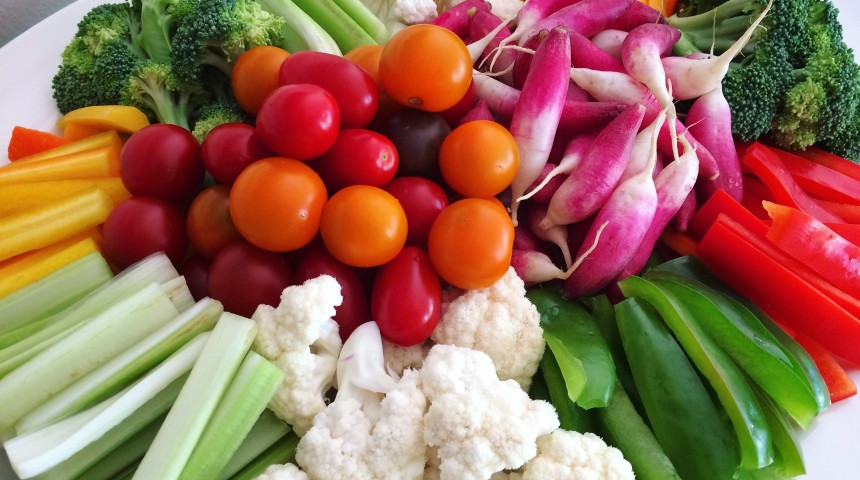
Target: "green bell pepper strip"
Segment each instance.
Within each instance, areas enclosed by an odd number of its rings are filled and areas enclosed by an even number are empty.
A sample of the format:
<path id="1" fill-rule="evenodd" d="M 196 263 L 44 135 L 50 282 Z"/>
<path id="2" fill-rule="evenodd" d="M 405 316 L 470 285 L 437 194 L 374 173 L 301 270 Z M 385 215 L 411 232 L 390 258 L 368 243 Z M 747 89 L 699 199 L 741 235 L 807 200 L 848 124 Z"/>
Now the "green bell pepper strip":
<path id="1" fill-rule="evenodd" d="M 595 421 L 591 413 L 596 409 L 586 410 L 575 403 L 569 398 L 567 389 L 562 371 L 551 349 L 547 347 L 540 363 L 540 371 L 547 387 L 548 400 L 556 409 L 560 423 L 560 427 L 566 430 L 571 430 L 583 433 L 592 432 L 596 429 Z"/>
<path id="2" fill-rule="evenodd" d="M 650 272 L 646 278 L 679 298 L 683 298 L 705 333 L 760 387 L 804 428 L 808 428 L 819 412 L 815 395 L 805 373 L 792 357 L 747 308 L 732 299 L 694 280 L 670 273 Z"/>
<path id="3" fill-rule="evenodd" d="M 808 352 L 792 337 L 758 307 L 710 272 L 702 262 L 693 256 L 684 256 L 664 263 L 657 267 L 647 274 L 646 278 L 656 272 L 673 272 L 693 279 L 728 296 L 746 307 L 782 346 L 785 352 L 789 353 L 804 373 L 815 397 L 819 413 L 827 409 L 831 405 L 830 395 L 826 384 L 814 361 Z"/>
<path id="4" fill-rule="evenodd" d="M 584 409 L 606 407 L 617 379 L 614 361 L 606 341 L 601 334 L 593 317 L 581 306 L 574 301 L 563 298 L 561 292 L 546 289 L 528 291 L 527 296 L 540 313 L 540 324 L 544 331 L 544 337 L 558 364 L 564 377 L 570 399 Z"/>
<path id="5" fill-rule="evenodd" d="M 774 461 L 772 466 L 792 478 L 797 476 L 804 475 L 806 471 L 800 444 L 794 424 L 789 421 L 788 416 L 776 403 L 763 392 L 758 391 L 759 399 L 763 407 L 769 425 L 774 447 Z"/>
<path id="6" fill-rule="evenodd" d="M 740 462 L 737 440 L 719 405 L 712 398 L 710 392 L 687 355 L 664 324 L 657 311 L 642 298 L 628 298 L 616 304 L 616 316 L 624 348 L 650 424 L 655 436 L 680 476 L 688 480 L 731 479 Z"/>
<path id="7" fill-rule="evenodd" d="M 701 315 L 699 299 L 678 295 L 661 286 L 637 276 L 630 276 L 618 283 L 625 296 L 641 298 L 654 306 L 691 360 L 713 388 L 732 422 L 740 447 L 742 468 L 762 468 L 773 461 L 773 452 L 767 422 L 750 386 L 743 373 L 723 350 L 709 337 L 696 319 L 697 315 Z"/>

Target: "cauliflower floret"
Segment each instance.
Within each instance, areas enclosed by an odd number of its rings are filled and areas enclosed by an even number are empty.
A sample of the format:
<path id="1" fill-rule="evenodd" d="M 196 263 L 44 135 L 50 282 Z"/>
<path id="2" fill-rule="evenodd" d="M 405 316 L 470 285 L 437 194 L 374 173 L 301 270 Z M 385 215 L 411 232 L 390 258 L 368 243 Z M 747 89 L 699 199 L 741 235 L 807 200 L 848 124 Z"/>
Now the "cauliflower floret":
<path id="1" fill-rule="evenodd" d="M 422 342 L 418 344 L 406 347 L 398 345 L 392 342 L 383 339 L 383 354 L 385 366 L 387 370 L 395 374 L 400 375 L 408 368 L 416 369 L 420 368 L 431 346 L 431 342 Z"/>
<path id="2" fill-rule="evenodd" d="M 267 305 L 260 305 L 252 317 L 259 329 L 253 345 L 254 350 L 277 365 L 285 374 L 282 384 L 269 404 L 269 408 L 301 435 L 310 427 L 314 417 L 326 407 L 324 395 L 333 385 L 338 356 L 342 346 L 337 324 L 332 318 L 343 300 L 340 284 L 330 275 L 321 275 L 300 285 L 287 287 L 283 292 L 277 309 Z"/>
<path id="3" fill-rule="evenodd" d="M 391 34 L 401 29 L 407 25 L 432 22 L 438 15 L 437 5 L 435 0 L 362 0 L 365 5 L 379 18 L 383 21 Z"/>
<path id="4" fill-rule="evenodd" d="M 522 480 L 542 480 L 552 478 L 564 478 L 572 480 L 634 480 L 634 473 L 631 465 L 617 448 L 609 446 L 598 436 L 590 432 L 584 433 L 558 429 L 537 439 L 538 455 L 527 463 L 522 470 Z"/>
<path id="5" fill-rule="evenodd" d="M 264 472 L 254 478 L 254 480 L 308 480 L 307 474 L 298 468 L 295 464 L 288 463 L 286 464 L 276 464 L 268 466 L 264 471 Z"/>
<path id="6" fill-rule="evenodd" d="M 440 479 L 488 479 L 494 472 L 517 469 L 537 454 L 536 439 L 559 428 L 559 419 L 553 406 L 545 401 L 530 399 L 517 382 L 499 380 L 492 362 L 488 356 L 480 351 L 448 345 L 436 345 L 432 347 L 420 370 L 425 394 L 430 406 L 424 418 L 424 439 L 427 445 L 438 448 Z"/>
<path id="7" fill-rule="evenodd" d="M 526 296 L 525 284 L 512 267 L 498 282 L 487 288 L 467 291 L 450 301 L 442 303 L 442 318 L 430 337 L 434 342 L 475 349 L 486 353 L 492 360 L 499 378 L 503 380 L 512 379 L 517 381 L 523 389 L 527 390 L 543 356 L 545 345 L 539 312 Z"/>

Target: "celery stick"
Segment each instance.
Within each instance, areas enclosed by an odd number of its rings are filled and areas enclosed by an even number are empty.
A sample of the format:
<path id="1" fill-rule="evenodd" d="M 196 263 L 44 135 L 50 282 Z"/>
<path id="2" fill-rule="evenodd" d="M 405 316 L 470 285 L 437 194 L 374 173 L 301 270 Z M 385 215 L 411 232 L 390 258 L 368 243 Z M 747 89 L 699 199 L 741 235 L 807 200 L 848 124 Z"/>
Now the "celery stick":
<path id="1" fill-rule="evenodd" d="M 126 299 L 104 310 L 91 320 L 70 332 L 47 349 L 39 353 L 0 380 L 0 404 L 4 406 L 0 412 L 0 433 L 5 437 L 22 417 L 80 378 L 127 349 L 177 316 L 179 312 L 157 283 L 153 283 Z"/>
<path id="2" fill-rule="evenodd" d="M 271 410 L 265 409 L 241 444 L 218 476 L 218 480 L 227 480 L 264 453 L 277 442 L 285 437 L 291 430 L 290 426 L 275 415 Z"/>
<path id="3" fill-rule="evenodd" d="M 342 54 L 338 45 L 329 33 L 317 23 L 291 0 L 256 0 L 266 12 L 283 17 L 289 30 L 287 40 L 294 46 L 298 45 L 297 36 L 301 39 L 305 47 L 301 49 L 316 51 L 338 55 Z"/>
<path id="4" fill-rule="evenodd" d="M 163 360 L 199 333 L 211 329 L 224 309 L 219 302 L 209 298 L 204 298 L 159 329 L 116 357 L 100 366 L 36 408 L 20 420 L 15 427 L 19 435 L 35 430 L 61 419 L 111 395 Z"/>
<path id="5" fill-rule="evenodd" d="M 182 472 L 181 479 L 191 480 L 200 479 L 213 479 L 222 471 L 263 412 L 283 380 L 284 374 L 276 365 L 253 351 L 249 351 L 212 416 Z"/>
<path id="6" fill-rule="evenodd" d="M 152 479 L 169 480 L 178 478 L 189 459 L 205 428 L 249 349 L 257 330 L 256 323 L 249 319 L 225 312 L 220 317 L 176 401 L 151 446 L 142 460 L 133 478 L 148 480 Z"/>
<path id="7" fill-rule="evenodd" d="M 166 255 L 159 253 L 150 256 L 121 272 L 108 282 L 67 308 L 51 316 L 49 324 L 43 329 L 24 339 L 0 351 L 0 377 L 5 376 L 17 367 L 55 343 L 69 332 L 110 306 L 138 291 L 152 282 L 165 283 L 180 276 Z"/>
<path id="8" fill-rule="evenodd" d="M 334 0 L 292 0 L 296 5 L 304 11 L 319 25 L 328 32 L 335 41 L 342 52 L 347 52 L 358 46 L 378 44 L 360 25 L 337 5 Z"/>
<path id="9" fill-rule="evenodd" d="M 360 0 L 334 0 L 335 4 L 355 22 L 378 44 L 383 44 L 388 40 L 390 33 L 388 29 L 382 21 Z"/>
<path id="10" fill-rule="evenodd" d="M 166 414 L 151 422 L 125 442 L 119 445 L 106 456 L 102 458 L 85 471 L 75 476 L 66 475 L 54 477 L 50 476 L 53 469 L 42 476 L 36 477 L 32 480 L 61 480 L 71 478 L 77 478 L 83 480 L 114 480 L 126 473 L 132 475 L 139 462 L 151 444 L 166 415 Z M 62 464 L 57 467 L 62 468 Z"/>
<path id="11" fill-rule="evenodd" d="M 70 263 L 27 286 L 0 299 L 0 339 L 7 333 L 64 309 L 111 279 L 114 275 L 107 263 L 99 253 L 94 252 Z M 0 347 L 7 345 L 0 340 Z"/>
<path id="12" fill-rule="evenodd" d="M 66 461 L 128 419 L 135 431 L 143 427 L 166 409 L 148 411 L 148 404 L 178 379 L 187 375 L 201 354 L 211 333 L 206 332 L 199 335 L 145 376 L 119 393 L 88 409 L 39 430 L 16 437 L 3 443 L 14 470 L 22 477 L 27 478 L 42 474 Z M 171 402 L 162 398 L 157 404 L 168 407 Z M 117 431 L 115 435 L 121 436 L 123 432 Z"/>
<path id="13" fill-rule="evenodd" d="M 179 276 L 161 284 L 163 289 L 179 311 L 183 311 L 191 307 L 195 302 L 184 276 Z"/>
<path id="14" fill-rule="evenodd" d="M 291 431 L 263 454 L 250 463 L 238 473 L 230 478 L 233 480 L 252 480 L 262 473 L 268 466 L 276 464 L 284 464 L 294 461 L 297 446 L 300 439 L 296 433 Z"/>

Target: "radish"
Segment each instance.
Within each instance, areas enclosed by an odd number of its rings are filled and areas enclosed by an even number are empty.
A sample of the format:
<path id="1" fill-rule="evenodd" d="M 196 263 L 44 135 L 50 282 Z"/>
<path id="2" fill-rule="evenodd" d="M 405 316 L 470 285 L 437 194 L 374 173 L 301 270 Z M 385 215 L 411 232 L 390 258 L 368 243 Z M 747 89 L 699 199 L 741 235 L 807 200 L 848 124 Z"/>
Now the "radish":
<path id="1" fill-rule="evenodd" d="M 661 12 L 640 1 L 632 3 L 618 18 L 609 25 L 608 29 L 624 31 L 628 32 L 644 24 L 665 23 L 665 19 Z"/>
<path id="2" fill-rule="evenodd" d="M 566 225 L 554 225 L 549 228 L 545 229 L 540 226 L 540 221 L 546 216 L 547 206 L 536 202 L 529 202 L 525 207 L 525 213 L 527 221 L 527 225 L 538 238 L 551 243 L 559 248 L 562 254 L 563 260 L 566 267 L 571 266 L 571 254 L 568 247 L 567 230 Z"/>
<path id="3" fill-rule="evenodd" d="M 479 10 L 486 10 L 488 13 L 491 9 L 491 4 L 484 0 L 466 0 L 461 3 L 457 4 L 441 14 L 430 23 L 446 28 L 454 33 L 462 39 L 467 37 L 469 29 L 469 24 L 473 14 Z"/>
<path id="4" fill-rule="evenodd" d="M 678 211 L 672 219 L 672 223 L 676 230 L 683 232 L 687 230 L 689 224 L 693 216 L 696 212 L 698 208 L 697 193 L 695 190 L 688 194 Z M 699 179 L 701 182 L 701 175 Z"/>
<path id="5" fill-rule="evenodd" d="M 661 128 L 665 121 L 665 116 L 661 113 L 647 126 L 641 129 L 635 138 L 631 153 L 626 166 L 619 179 L 619 183 L 643 171 L 649 164 L 652 153 L 652 149 L 656 151 L 656 145 L 654 145 L 654 135 L 658 135 Z M 659 163 L 659 151 L 658 154 L 658 159 L 653 162 L 652 168 L 656 170 Z"/>
<path id="6" fill-rule="evenodd" d="M 541 228 L 548 229 L 554 225 L 565 225 L 583 220 L 597 211 L 615 189 L 629 159 L 632 147 L 644 116 L 645 107 L 640 104 L 636 104 L 617 117 L 599 133 L 586 153 L 554 195 L 549 205 L 547 214 L 540 224 Z"/>
<path id="7" fill-rule="evenodd" d="M 604 71 L 626 72 L 624 66 L 617 60 L 603 50 L 598 47 L 590 40 L 580 33 L 574 31 L 570 31 L 571 53 L 572 65 L 578 67 Z"/>
<path id="8" fill-rule="evenodd" d="M 511 213 L 513 224 L 517 224 L 518 199 L 537 177 L 548 160 L 564 106 L 569 80 L 570 50 L 569 38 L 564 28 L 553 28 L 535 52 L 532 71 L 538 73 L 528 76 L 514 108 L 509 129 L 517 144 L 520 160 L 518 171 L 511 185 L 512 196 Z"/>
<path id="9" fill-rule="evenodd" d="M 589 94 L 583 89 L 573 82 L 569 82 L 566 97 L 566 102 L 572 101 L 575 102 L 588 102 L 592 100 Z"/>
<path id="10" fill-rule="evenodd" d="M 609 25 L 624 13 L 635 0 L 581 0 L 544 17 L 522 33 L 519 43 L 523 44 L 534 35 L 542 31 L 561 26 L 568 30 L 578 32 L 586 37 L 590 37 L 609 27 Z"/>
<path id="11" fill-rule="evenodd" d="M 648 106 L 654 102 L 654 96 L 647 87 L 626 73 L 573 67 L 570 71 L 570 79 L 585 90 L 598 101 L 608 101 L 619 102 L 629 105 L 640 104 Z"/>
<path id="12" fill-rule="evenodd" d="M 517 274 L 523 281 L 526 287 L 530 287 L 534 285 L 555 280 L 562 280 L 567 277 L 567 273 L 556 265 L 545 253 L 535 250 L 523 250 L 513 249 L 511 259 L 511 265 Z"/>
<path id="13" fill-rule="evenodd" d="M 496 32 L 480 55 L 480 59 L 479 66 L 484 65 L 505 38 L 506 38 L 512 33 L 503 20 L 489 10 L 479 9 L 474 12 L 471 19 L 468 30 L 470 34 L 468 38 L 472 41 L 479 41 L 484 38 L 491 32 Z M 500 50 L 497 60 L 493 63 L 491 71 L 496 72 L 502 72 L 507 70 L 513 65 L 518 53 L 510 49 Z M 497 30 L 501 23 L 505 25 L 501 30 Z"/>
<path id="14" fill-rule="evenodd" d="M 565 149 L 562 157 L 558 164 L 551 169 L 537 184 L 532 186 L 529 192 L 519 199 L 523 201 L 533 197 L 537 194 L 546 195 L 545 189 L 550 183 L 555 178 L 559 175 L 567 175 L 571 173 L 585 155 L 597 136 L 597 132 L 593 131 L 589 131 L 576 136 L 569 141 Z M 553 194 L 560 187 L 561 182 L 553 189 L 549 189 Z M 551 199 L 550 195 L 545 202 L 541 201 L 540 203 L 548 203 Z"/>
<path id="15" fill-rule="evenodd" d="M 609 54 L 618 61 L 621 61 L 621 46 L 628 33 L 627 31 L 608 28 L 591 37 L 591 41 L 597 46 Z"/>
<path id="16" fill-rule="evenodd" d="M 549 203 L 553 194 L 563 182 L 566 177 L 567 172 L 559 173 L 560 168 L 560 164 L 554 163 L 550 160 L 544 167 L 538 177 L 528 189 L 529 193 L 523 196 L 522 200 L 530 199 L 535 202 L 545 205 Z"/>
<path id="17" fill-rule="evenodd" d="M 511 68 L 511 84 L 516 88 L 521 89 L 530 70 L 535 48 L 539 46 L 547 32 L 543 31 L 538 34 L 531 37 L 521 46 L 509 46 L 505 48 L 511 51 L 516 51 L 514 64 Z"/>
<path id="18" fill-rule="evenodd" d="M 732 134 L 731 113 L 730 107 L 723 94 L 721 84 L 717 87 L 697 98 L 689 108 L 686 119 L 690 129 L 695 131 L 696 137 L 714 158 L 720 175 L 718 183 L 731 197 L 740 202 L 743 196 L 743 182 L 741 166 Z M 714 191 L 704 191 L 704 195 L 709 196 Z M 713 181 L 708 184 L 716 187 Z"/>
<path id="19" fill-rule="evenodd" d="M 498 56 L 500 51 L 512 42 L 518 42 L 526 31 L 530 31 L 534 25 L 544 18 L 561 9 L 581 0 L 527 0 L 518 11 L 514 20 L 516 27 L 506 39 L 502 40 L 497 51 Z M 493 62 L 490 66 L 491 70 L 494 68 L 495 56 Z"/>
<path id="20" fill-rule="evenodd" d="M 687 100 L 696 98 L 709 92 L 718 87 L 727 73 L 732 60 L 747 43 L 772 6 L 771 0 L 762 12 L 739 39 L 732 46 L 719 56 L 703 59 L 674 56 L 663 58 L 661 63 L 667 79 L 672 83 L 675 98 L 681 100 Z"/>
<path id="21" fill-rule="evenodd" d="M 461 117 L 458 123 L 461 124 L 471 121 L 480 120 L 486 120 L 495 121 L 495 118 L 490 110 L 486 101 L 482 99 L 476 101 L 475 105 Z"/>
<path id="22" fill-rule="evenodd" d="M 667 109 L 664 109 L 659 116 L 651 138 L 650 154 L 648 163 L 642 171 L 619 184 L 600 208 L 570 270 L 570 276 L 565 280 L 564 292 L 567 297 L 579 297 L 596 293 L 608 285 L 630 261 L 645 237 L 654 219 L 658 203 L 658 197 L 652 173 L 657 156 L 656 144 L 660 123 L 664 122 Z"/>

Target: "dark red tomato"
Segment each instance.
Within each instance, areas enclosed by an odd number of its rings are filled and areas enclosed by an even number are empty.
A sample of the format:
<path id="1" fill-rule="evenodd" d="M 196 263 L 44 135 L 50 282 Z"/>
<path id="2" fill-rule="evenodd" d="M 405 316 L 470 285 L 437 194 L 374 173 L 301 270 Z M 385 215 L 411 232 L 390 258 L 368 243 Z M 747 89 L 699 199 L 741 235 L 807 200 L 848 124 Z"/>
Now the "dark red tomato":
<path id="1" fill-rule="evenodd" d="M 335 98 L 326 90 L 319 86 L 308 84 L 295 84 L 278 87 L 270 94 L 263 103 L 256 119 L 256 131 L 266 147 L 281 156 L 298 160 L 306 160 L 320 156 L 333 145 L 339 132 L 340 112 Z"/>
<path id="2" fill-rule="evenodd" d="M 232 220 L 229 203 L 230 189 L 226 185 L 216 184 L 202 190 L 194 199 L 189 206 L 186 217 L 186 229 L 190 246 L 207 259 L 211 259 L 220 249 L 242 237 Z"/>
<path id="3" fill-rule="evenodd" d="M 383 188 L 393 195 L 400 203 L 407 216 L 408 231 L 406 244 L 426 248 L 430 229 L 437 216 L 449 203 L 445 192 L 436 182 L 420 177 L 407 176 L 395 178 Z"/>
<path id="4" fill-rule="evenodd" d="M 393 260 L 379 267 L 374 279 L 371 294 L 371 316 L 377 323 L 384 338 L 398 345 L 407 346 L 418 344 L 428 338 L 440 319 L 441 299 L 441 283 L 425 251 L 417 247 L 410 246 L 404 248 Z"/>
<path id="5" fill-rule="evenodd" d="M 103 248 L 107 259 L 119 268 L 123 269 L 151 254 L 162 251 L 166 254 L 173 264 L 178 266 L 184 257 L 188 244 L 183 213 L 179 208 L 163 200 L 149 197 L 135 196 L 116 205 L 103 223 Z"/>
<path id="6" fill-rule="evenodd" d="M 477 99 L 473 80 L 469 85 L 465 95 L 453 106 L 445 110 L 438 112 L 446 121 L 451 129 L 456 128 L 460 123 L 461 118 L 473 107 Z"/>
<path id="7" fill-rule="evenodd" d="M 304 251 L 295 265 L 295 273 L 294 280 L 296 284 L 300 284 L 307 280 L 326 274 L 336 279 L 341 286 L 343 301 L 341 305 L 337 307 L 334 319 L 338 322 L 340 337 L 344 342 L 356 328 L 370 319 L 370 315 L 367 296 L 367 291 L 359 270 L 337 260 L 320 245 L 315 245 Z"/>
<path id="8" fill-rule="evenodd" d="M 399 161 L 397 176 L 419 176 L 435 180 L 442 180 L 438 162 L 438 156 L 443 141 L 451 131 L 449 125 L 440 114 L 409 108 L 404 108 L 393 113 L 380 122 L 377 131 L 391 140 L 398 151 Z"/>
<path id="9" fill-rule="evenodd" d="M 191 198 L 198 190 L 204 179 L 205 171 L 200 152 L 200 145 L 189 131 L 176 125 L 159 123 L 147 126 L 130 136 L 122 149 L 120 163 L 120 174 L 124 185 L 134 196 L 146 196 L 158 198 L 171 202 L 181 202 Z"/>
<path id="10" fill-rule="evenodd" d="M 257 134 L 254 126 L 239 122 L 232 122 L 217 126 L 208 133 L 201 145 L 201 153 L 203 162 L 206 169 L 215 180 L 226 185 L 231 185 L 242 170 L 254 161 L 275 155 L 272 151 L 267 148 Z"/>
<path id="11" fill-rule="evenodd" d="M 361 184 L 382 187 L 394 178 L 399 164 L 398 154 L 395 146 L 388 138 L 374 131 L 356 128 L 341 131 L 334 145 L 325 154 L 309 163 L 319 174 L 330 191 L 336 191 L 347 186 Z"/>
<path id="12" fill-rule="evenodd" d="M 293 284 L 293 270 L 283 255 L 258 248 L 244 241 L 239 241 L 228 246 L 220 251 L 211 262 L 208 280 L 209 295 L 222 303 L 226 311 L 249 318 L 260 304 L 264 304 L 276 307 L 280 301 L 280 295 L 285 288 Z"/>
<path id="13" fill-rule="evenodd" d="M 377 110 L 379 100 L 377 86 L 372 76 L 364 69 L 354 62 L 341 56 L 316 51 L 300 51 L 292 54 L 282 64 L 280 70 L 280 85 L 301 84 L 313 84 L 322 87 L 334 96 L 340 110 L 340 125 L 341 129 L 352 128 L 362 128 L 369 124 Z"/>
<path id="14" fill-rule="evenodd" d="M 180 274 L 184 276 L 189 289 L 193 297 L 197 301 L 208 296 L 208 273 L 210 265 L 210 261 L 197 253 L 188 257 L 182 264 L 179 270 Z"/>

